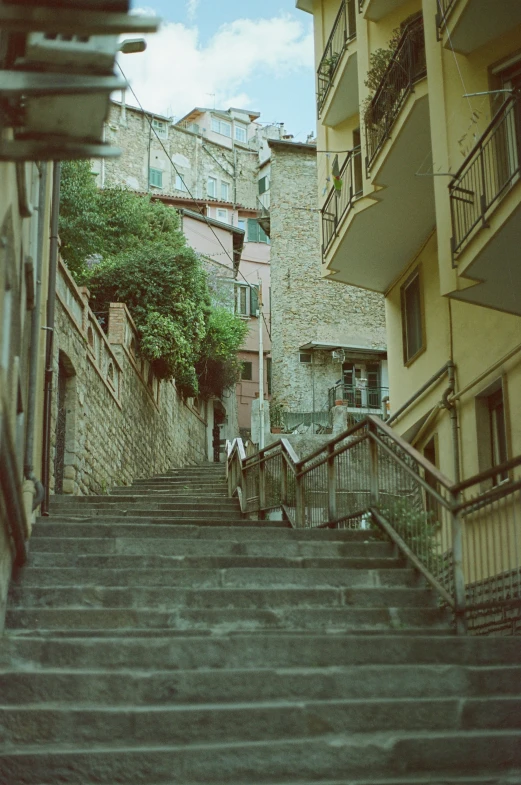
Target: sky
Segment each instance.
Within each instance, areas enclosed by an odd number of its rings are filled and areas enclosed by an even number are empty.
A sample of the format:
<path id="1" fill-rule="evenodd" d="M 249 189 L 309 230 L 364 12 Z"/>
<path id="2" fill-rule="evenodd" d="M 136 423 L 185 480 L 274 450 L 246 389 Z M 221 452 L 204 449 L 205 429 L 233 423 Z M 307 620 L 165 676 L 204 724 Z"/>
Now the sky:
<path id="1" fill-rule="evenodd" d="M 232 106 L 261 112 L 261 123 L 284 122 L 288 133 L 294 134 L 296 140 L 305 141 L 308 134 L 315 131 L 316 121 L 312 29 L 312 16 L 296 9 L 294 0 L 163 0 L 134 0 L 134 10 L 157 15 L 163 20 L 160 32 L 147 37 L 148 47 L 144 54 L 120 55 L 119 63 L 145 109 L 179 119 L 196 106 L 225 109 Z M 135 103 L 128 91 L 127 103 Z"/>

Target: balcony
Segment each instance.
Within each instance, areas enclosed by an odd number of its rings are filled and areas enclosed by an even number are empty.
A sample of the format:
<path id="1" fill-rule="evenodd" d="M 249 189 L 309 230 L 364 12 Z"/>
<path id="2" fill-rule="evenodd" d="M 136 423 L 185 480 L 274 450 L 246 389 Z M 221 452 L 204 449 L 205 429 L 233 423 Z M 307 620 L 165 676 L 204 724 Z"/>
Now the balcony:
<path id="1" fill-rule="evenodd" d="M 517 0 L 502 0 L 491 4 L 489 0 L 438 0 L 439 9 L 437 19 L 439 34 L 444 46 L 464 54 L 468 54 L 487 43 L 513 29 L 516 25 L 521 24 L 521 3 Z"/>
<path id="2" fill-rule="evenodd" d="M 452 245 L 453 265 L 457 266 L 459 275 L 477 282 L 476 285 L 455 294 L 458 298 L 521 315 L 521 269 L 519 263 L 519 250 L 521 246 L 521 110 L 520 95 L 516 92 L 507 99 L 457 173 L 449 187 L 452 222 Z"/>
<path id="3" fill-rule="evenodd" d="M 367 158 L 367 169 L 369 170 L 377 154 L 388 138 L 404 103 L 418 81 L 427 77 L 423 17 L 419 17 L 406 26 L 396 50 L 377 91 L 365 113 L 364 120 L 366 132 Z"/>
<path id="4" fill-rule="evenodd" d="M 360 0 L 361 12 L 366 5 L 364 17 L 370 21 L 377 22 L 407 2 L 407 0 Z"/>
<path id="5" fill-rule="evenodd" d="M 267 236 L 270 237 L 271 226 L 270 211 L 270 192 L 267 191 L 257 197 L 257 219 L 259 224 Z"/>
<path id="6" fill-rule="evenodd" d="M 344 217 L 352 207 L 354 201 L 362 195 L 363 183 L 361 148 L 358 147 L 348 153 L 344 163 L 341 168 L 337 182 L 341 184 L 340 189 L 332 188 L 321 211 L 322 223 L 322 251 L 324 256 L 333 240 L 337 235 L 338 228 Z"/>
<path id="7" fill-rule="evenodd" d="M 356 0 L 342 0 L 339 10 L 317 71 L 317 112 L 322 124 L 333 127 L 358 112 L 358 90 L 356 36 Z"/>
<path id="8" fill-rule="evenodd" d="M 359 387 L 340 383 L 329 389 L 328 394 L 328 401 L 330 410 L 339 403 L 347 406 L 349 413 L 360 415 L 361 419 L 367 414 L 383 415 L 385 412 L 385 403 L 389 396 L 389 388 L 385 387 L 375 387 L 363 386 Z"/>

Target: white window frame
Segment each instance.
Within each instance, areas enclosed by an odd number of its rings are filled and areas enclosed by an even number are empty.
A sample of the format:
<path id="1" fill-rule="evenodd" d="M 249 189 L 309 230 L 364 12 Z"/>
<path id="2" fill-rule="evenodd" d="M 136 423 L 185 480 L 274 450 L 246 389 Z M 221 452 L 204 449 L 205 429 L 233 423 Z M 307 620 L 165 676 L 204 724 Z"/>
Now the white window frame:
<path id="1" fill-rule="evenodd" d="M 216 117 L 212 117 L 211 124 L 212 132 L 217 133 L 224 136 L 228 138 L 232 138 L 232 123 L 224 120 L 222 120 Z"/>
<path id="2" fill-rule="evenodd" d="M 299 352 L 299 362 L 303 364 L 312 364 L 313 358 L 313 356 L 311 352 Z M 305 357 L 307 359 L 302 359 Z"/>
<path id="3" fill-rule="evenodd" d="M 240 124 L 235 124 L 234 134 L 235 136 L 235 140 L 241 143 L 247 144 L 247 129 L 244 125 Z M 244 133 L 244 139 L 240 139 L 238 135 L 237 131 L 240 131 Z"/>
<path id="4" fill-rule="evenodd" d="M 218 208 L 216 210 L 216 219 L 224 223 L 228 223 L 228 209 Z"/>
<path id="5" fill-rule="evenodd" d="M 217 178 L 216 178 L 209 176 L 207 182 L 207 195 L 208 197 L 217 198 Z M 213 192 L 212 194 L 211 192 L 210 183 L 211 185 L 212 182 Z"/>
<path id="6" fill-rule="evenodd" d="M 184 179 L 184 175 L 181 174 L 176 172 L 175 179 L 175 189 L 178 190 L 185 192 L 188 192 L 188 187 L 187 189 L 186 183 Z"/>
<path id="7" fill-rule="evenodd" d="M 152 119 L 152 127 L 153 129 L 161 139 L 168 139 L 168 129 L 167 122 L 154 117 Z"/>
<path id="8" fill-rule="evenodd" d="M 240 316 L 244 317 L 248 317 L 251 315 L 250 310 L 250 297 L 249 286 L 245 284 L 235 283 L 235 313 Z M 242 301 L 244 298 L 244 309 L 242 309 Z"/>
<path id="9" fill-rule="evenodd" d="M 230 201 L 229 196 L 230 185 L 229 183 L 225 181 L 221 181 L 221 200 L 224 201 Z"/>

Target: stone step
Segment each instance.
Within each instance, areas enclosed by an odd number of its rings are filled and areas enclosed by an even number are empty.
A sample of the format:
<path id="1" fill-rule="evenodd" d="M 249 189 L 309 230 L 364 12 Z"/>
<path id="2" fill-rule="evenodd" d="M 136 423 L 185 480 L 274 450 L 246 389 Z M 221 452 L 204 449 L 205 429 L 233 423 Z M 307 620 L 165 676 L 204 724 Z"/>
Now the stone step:
<path id="1" fill-rule="evenodd" d="M 177 507 L 173 505 L 164 509 L 149 505 L 141 507 L 136 505 L 123 505 L 119 505 L 65 506 L 55 509 L 52 515 L 53 519 L 57 517 L 79 517 L 86 516 L 90 518 L 123 517 L 130 517 L 138 519 L 154 517 L 156 520 L 160 518 L 181 520 L 186 519 L 196 519 L 214 524 L 220 521 L 227 522 L 232 520 L 245 522 L 239 509 L 231 507 L 222 509 L 204 508 L 193 506 Z"/>
<path id="2" fill-rule="evenodd" d="M 32 587 L 13 585 L 10 592 L 11 609 L 60 608 L 131 608 L 148 607 L 163 611 L 174 608 L 193 609 L 241 608 L 278 609 L 294 607 L 339 607 L 372 608 L 425 607 L 434 606 L 436 599 L 434 594 L 426 589 L 397 588 L 331 589 L 304 588 L 260 589 L 201 589 L 193 590 L 159 586 L 154 588 L 138 587 L 109 588 L 98 586 L 76 586 L 66 588 Z"/>
<path id="3" fill-rule="evenodd" d="M 211 501 L 195 499 L 191 501 L 164 501 L 162 497 L 154 498 L 148 496 L 132 495 L 124 495 L 125 505 L 131 505 L 141 509 L 194 509 L 199 508 L 212 511 L 219 510 L 241 509 L 237 500 L 224 498 Z M 118 497 L 68 497 L 59 502 L 51 502 L 50 507 L 50 512 L 64 510 L 62 509 L 105 508 L 118 507 L 122 505 L 122 499 L 120 494 Z"/>
<path id="4" fill-rule="evenodd" d="M 391 698 L 466 697 L 521 696 L 521 666 L 472 667 L 442 664 L 418 665 L 360 665 L 352 667 L 267 668 L 224 670 L 100 670 L 58 669 L 41 664 L 38 671 L 19 671 L 7 669 L 0 670 L 0 695 L 3 704 L 20 706 L 40 702 L 54 703 L 59 698 L 61 705 L 110 706 L 139 706 L 181 703 L 193 704 L 247 702 L 259 699 L 280 701 L 387 699 Z"/>
<path id="5" fill-rule="evenodd" d="M 45 518 L 57 523 L 85 523 L 91 520 L 108 524 L 128 523 L 132 522 L 142 524 L 158 525 L 162 523 L 176 524 L 181 526 L 226 527 L 239 527 L 244 528 L 246 522 L 248 527 L 264 527 L 269 529 L 282 528 L 289 529 L 290 525 L 287 521 L 267 520 L 253 520 L 228 516 L 216 519 L 213 524 L 213 516 L 182 518 L 174 516 L 156 516 L 153 511 L 147 516 L 134 516 L 130 510 L 126 515 L 116 514 L 110 510 L 102 516 L 90 515 L 88 509 L 76 515 L 71 515 L 65 511 L 59 514 L 54 514 L 51 519 Z"/>
<path id="6" fill-rule="evenodd" d="M 64 568 L 34 566 L 32 557 L 28 566 L 16 575 L 11 585 L 13 592 L 19 586 L 25 588 L 33 586 L 66 587 L 92 584 L 105 587 L 154 586 L 189 588 L 240 588 L 247 589 L 280 587 L 286 589 L 306 587 L 310 588 L 349 587 L 353 588 L 404 587 L 421 585 L 418 574 L 411 568 L 373 569 L 319 569 L 271 568 L 269 572 L 262 568 L 243 567 L 222 569 L 181 568 L 146 569 L 141 566 L 124 569 L 120 567 L 108 570 L 94 567 L 71 567 L 70 563 Z"/>
<path id="7" fill-rule="evenodd" d="M 226 484 L 218 481 L 198 482 L 191 482 L 179 480 L 161 480 L 163 481 L 151 482 L 135 483 L 131 486 L 117 486 L 111 489 L 111 495 L 115 495 L 127 492 L 130 488 L 134 493 L 159 492 L 166 490 L 174 491 L 182 491 L 195 494 L 199 492 L 208 492 L 221 493 L 229 499 Z"/>
<path id="8" fill-rule="evenodd" d="M 259 771 L 264 783 L 279 780 L 290 782 L 306 779 L 316 782 L 326 771 L 330 779 L 341 779 L 348 770 L 351 778 L 398 778 L 406 767 L 408 775 L 425 775 L 450 776 L 454 774 L 470 776 L 492 774 L 521 767 L 521 733 L 517 731 L 486 731 L 384 732 L 377 734 L 333 734 L 303 739 L 219 744 L 159 745 L 136 745 L 112 746 L 108 743 L 92 745 L 87 749 L 66 745 L 51 745 L 43 750 L 34 745 L 16 749 L 4 749 L 0 754 L 0 781 L 30 785 L 52 785 L 61 781 L 71 785 L 85 785 L 90 782 L 100 785 L 111 785 L 115 782 L 137 785 L 150 785 L 152 772 L 156 785 L 178 781 L 186 783 L 259 783 Z"/>
<path id="9" fill-rule="evenodd" d="M 239 632 L 274 630 L 344 631 L 349 630 L 391 630 L 398 634 L 408 627 L 429 629 L 433 627 L 447 629 L 448 623 L 447 615 L 437 608 L 427 607 L 367 608 L 346 607 L 298 608 L 284 607 L 277 609 L 231 608 L 214 608 L 197 609 L 173 607 L 163 611 L 153 608 L 59 608 L 18 609 L 10 607 L 6 614 L 6 628 L 32 630 L 127 630 L 130 634 L 133 629 L 186 631 Z"/>
<path id="10" fill-rule="evenodd" d="M 31 542 L 40 537 L 113 537 L 122 536 L 127 538 L 134 537 L 215 540 L 228 540 L 252 542 L 265 541 L 269 543 L 294 542 L 362 542 L 374 540 L 373 532 L 357 529 L 293 529 L 289 527 L 269 527 L 249 526 L 247 520 L 243 519 L 244 527 L 221 527 L 214 525 L 205 527 L 198 525 L 173 525 L 163 521 L 158 524 L 130 523 L 126 522 L 111 524 L 106 524 L 98 521 L 93 523 L 68 522 L 55 522 L 54 518 L 40 518 L 34 527 Z"/>
<path id="11" fill-rule="evenodd" d="M 142 671 L 211 669 L 246 669 L 253 671 L 259 668 L 330 668 L 360 665 L 423 665 L 508 666 L 519 666 L 519 642 L 517 638 L 476 638 L 445 635 L 433 635 L 405 638 L 400 635 L 379 635 L 292 633 L 282 630 L 274 634 L 244 634 L 237 636 L 183 635 L 157 636 L 148 632 L 145 647 L 140 637 L 64 638 L 52 635 L 16 637 L 7 630 L 0 647 L 0 667 L 32 672 L 46 667 L 61 668 Z"/>
<path id="12" fill-rule="evenodd" d="M 39 536 L 32 541 L 30 554 L 47 553 L 64 553 L 69 555 L 92 554 L 113 554 L 153 556 L 157 554 L 164 556 L 241 556 L 271 558 L 330 558 L 334 559 L 355 558 L 393 558 L 394 547 L 389 543 L 379 541 L 353 542 L 286 541 L 282 542 L 233 540 L 218 540 L 158 538 L 137 537 L 131 538 L 119 537 L 103 538 L 87 537 L 83 538 L 76 536 L 67 538 Z"/>
<path id="13" fill-rule="evenodd" d="M 359 569 L 364 570 L 399 569 L 405 566 L 404 561 L 397 558 L 387 557 L 354 557 L 350 558 L 320 557 L 297 557 L 241 556 L 179 555 L 175 556 L 127 554 L 99 554 L 95 553 L 83 554 L 44 552 L 33 552 L 30 557 L 30 565 L 34 567 L 45 567 L 66 568 L 72 566 L 87 568 L 100 568 L 106 570 L 135 568 L 136 569 L 204 569 L 257 568 L 269 573 L 273 568 L 316 569 L 326 570 L 333 569 Z"/>
<path id="14" fill-rule="evenodd" d="M 184 745 L 238 742 L 261 742 L 271 740 L 314 738 L 326 734 L 362 734 L 370 732 L 436 731 L 515 730 L 521 728 L 521 697 L 463 699 L 457 698 L 382 699 L 311 701 L 286 702 L 282 701 L 263 702 L 206 704 L 191 706 L 186 704 L 139 707 L 132 705 L 118 708 L 57 706 L 53 703 L 36 706 L 10 707 L 0 703 L 0 720 L 2 724 L 2 741 L 0 750 L 7 751 L 10 745 L 73 745 L 87 749 L 93 744 L 103 744 L 110 740 L 110 746 L 124 745 L 131 739 L 135 745 Z"/>

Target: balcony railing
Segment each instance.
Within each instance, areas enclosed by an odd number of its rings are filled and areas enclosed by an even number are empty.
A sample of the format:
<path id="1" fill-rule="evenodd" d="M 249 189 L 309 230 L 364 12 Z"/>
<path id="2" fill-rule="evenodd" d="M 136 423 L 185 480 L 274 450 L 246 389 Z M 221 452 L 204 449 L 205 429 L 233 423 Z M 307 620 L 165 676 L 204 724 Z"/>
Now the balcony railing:
<path id="1" fill-rule="evenodd" d="M 441 604 L 453 611 L 456 631 L 460 634 L 467 632 L 512 635 L 521 630 L 521 551 L 519 533 L 521 518 L 521 456 L 455 485 L 379 418 L 370 416 L 300 460 L 285 438 L 248 457 L 241 439 L 227 445 L 229 495 L 238 495 L 243 513 L 264 517 L 282 514 L 294 528 L 321 528 L 381 529 L 437 593 Z M 491 484 L 498 474 L 508 476 L 499 486 Z"/>
<path id="2" fill-rule="evenodd" d="M 438 10 L 436 19 L 438 28 L 439 29 L 445 21 L 449 15 L 452 9 L 455 4 L 456 0 L 437 0 Z"/>
<path id="3" fill-rule="evenodd" d="M 257 197 L 257 220 L 268 237 L 270 236 L 271 224 L 269 191 Z"/>
<path id="4" fill-rule="evenodd" d="M 328 400 L 330 409 L 339 401 L 351 408 L 355 408 L 367 413 L 375 413 L 378 411 L 383 411 L 384 405 L 384 399 L 388 397 L 389 393 L 389 388 L 372 386 L 360 387 L 340 383 L 329 389 L 328 394 Z"/>
<path id="5" fill-rule="evenodd" d="M 474 148 L 459 169 L 449 187 L 453 231 L 452 244 L 453 255 L 457 255 L 465 246 L 477 227 L 486 227 L 489 213 L 508 192 L 512 185 L 520 180 L 521 168 L 521 94 L 515 93 L 506 100 Z"/>
<path id="6" fill-rule="evenodd" d="M 376 155 L 389 136 L 392 128 L 407 97 L 413 90 L 415 84 L 427 75 L 425 52 L 424 26 L 422 17 L 418 17 L 409 23 L 404 30 L 393 57 L 383 77 L 379 87 L 364 115 L 367 149 L 367 169 L 369 169 Z"/>
<path id="7" fill-rule="evenodd" d="M 317 110 L 319 116 L 331 87 L 343 53 L 349 42 L 356 37 L 356 23 L 355 0 L 342 0 L 333 28 L 327 43 L 317 71 Z"/>
<path id="8" fill-rule="evenodd" d="M 322 236 L 323 240 L 322 251 L 324 256 L 329 246 L 336 235 L 338 226 L 346 213 L 350 210 L 354 200 L 363 194 L 363 184 L 361 148 L 357 147 L 348 153 L 345 161 L 340 170 L 339 177 L 337 181 L 340 185 L 340 189 L 332 188 L 321 211 L 322 217 Z"/>

